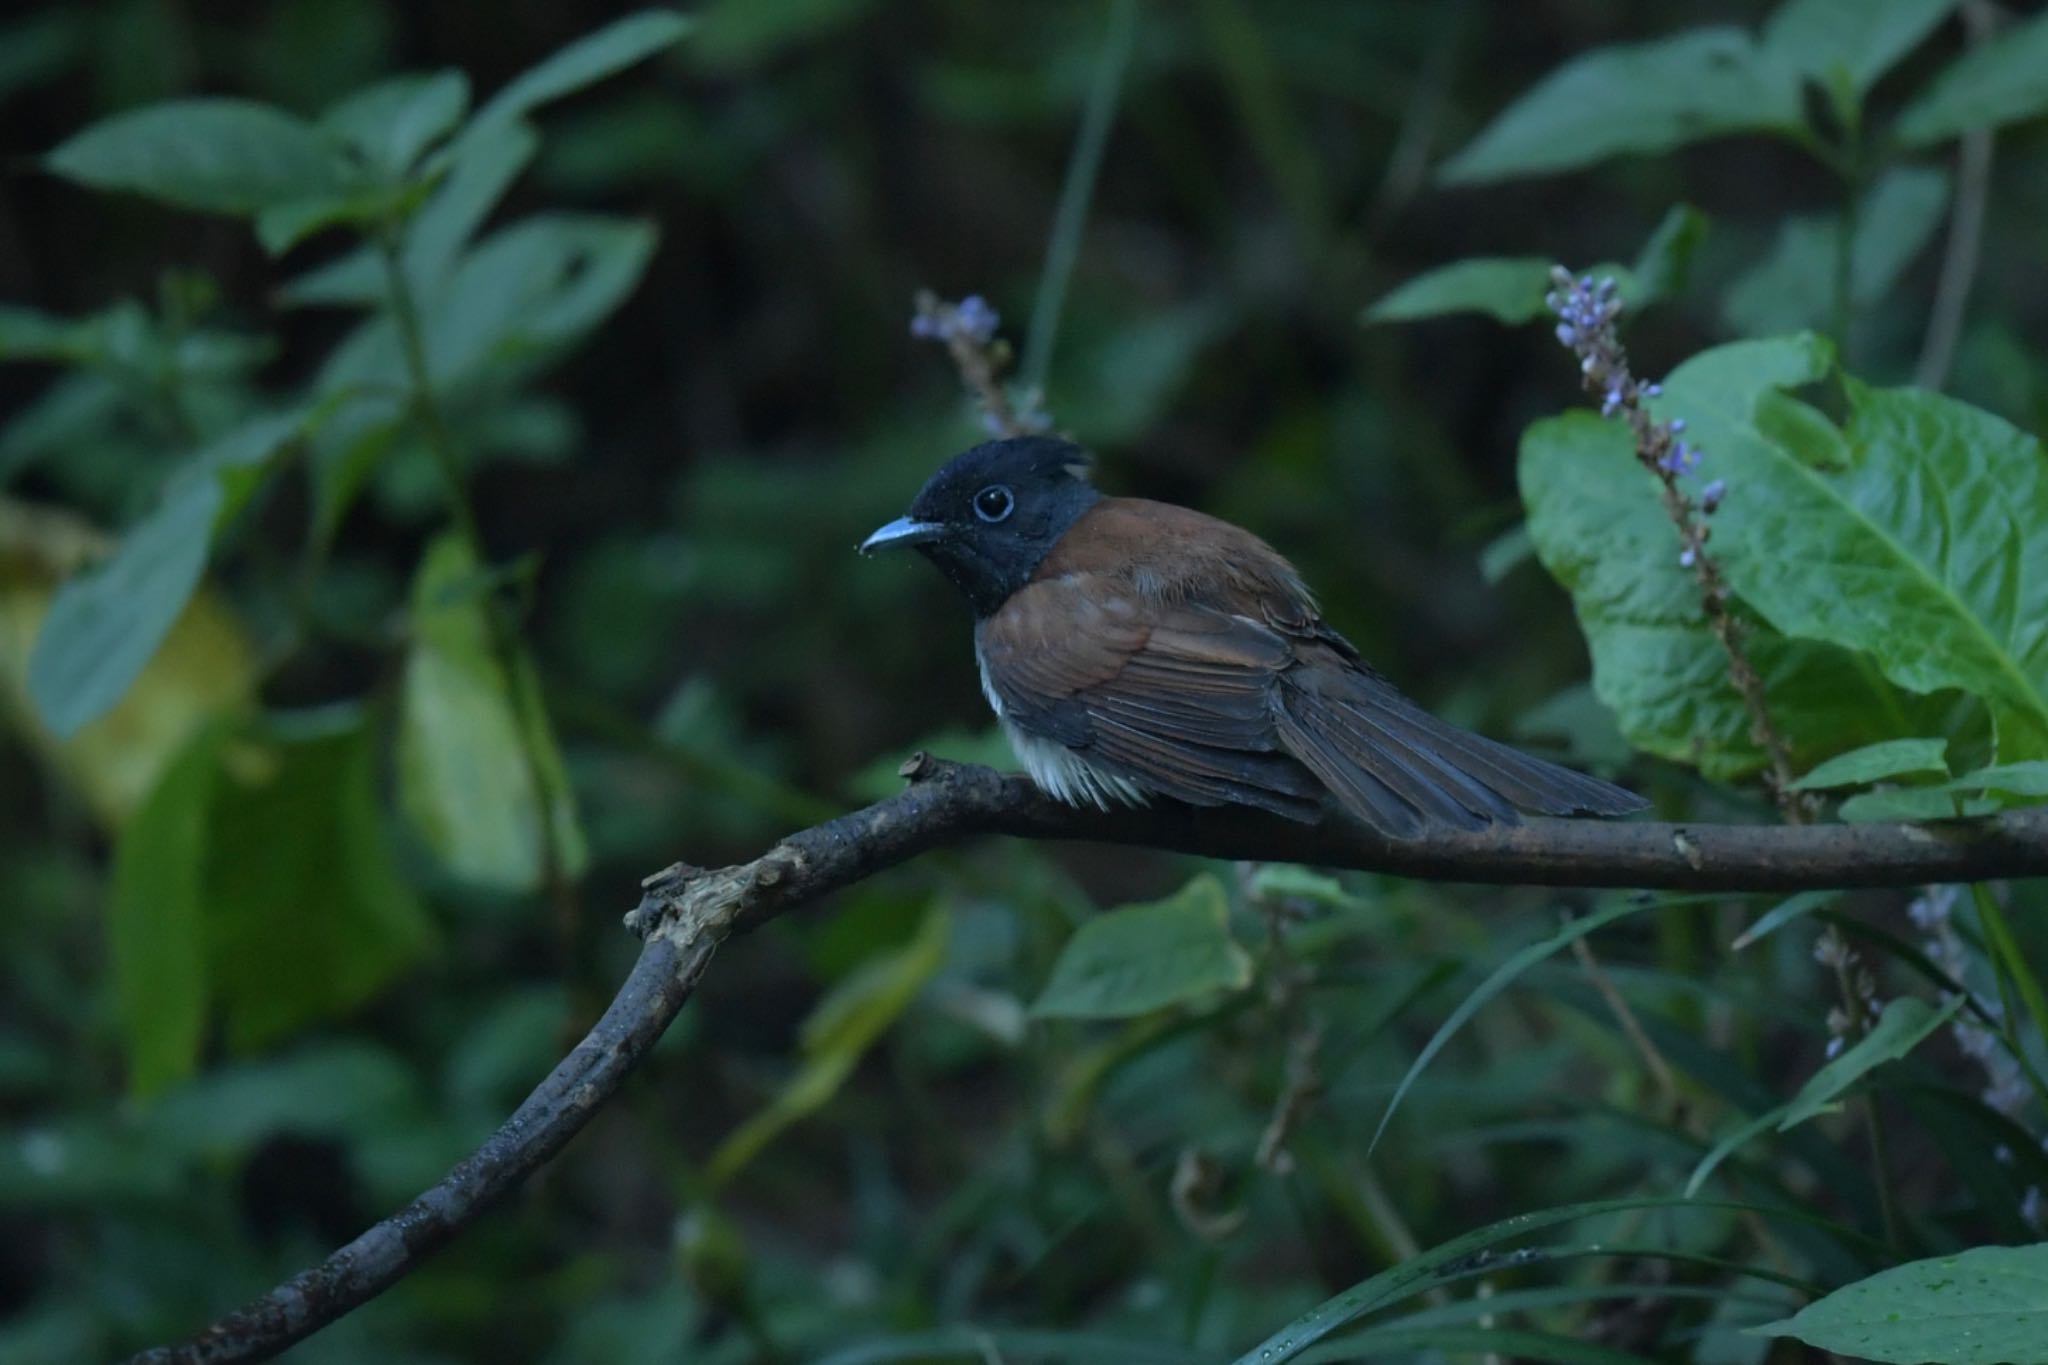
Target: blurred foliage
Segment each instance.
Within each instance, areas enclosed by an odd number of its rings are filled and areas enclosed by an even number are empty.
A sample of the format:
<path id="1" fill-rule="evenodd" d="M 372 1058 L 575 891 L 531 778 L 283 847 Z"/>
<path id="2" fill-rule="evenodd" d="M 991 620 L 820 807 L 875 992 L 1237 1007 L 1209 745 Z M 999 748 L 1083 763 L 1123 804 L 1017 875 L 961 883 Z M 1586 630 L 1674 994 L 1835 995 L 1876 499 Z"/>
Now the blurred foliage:
<path id="1" fill-rule="evenodd" d="M 1440 713 L 1637 784 L 1674 818 L 1767 819 L 1757 745 L 1649 477 L 1539 327 L 1553 260 L 1617 278 L 1635 357 L 1726 489 L 1713 540 L 1805 791 L 1843 818 L 1930 818 L 2048 798 L 2048 520 L 2037 239 L 2048 147 L 2048 16 L 1982 0 L 1043 3 L 1026 10 L 935 0 L 708 0 L 690 13 L 429 0 L 112 1 L 19 9 L 0 23 L 0 301 L 0 1360 L 95 1360 L 191 1331 L 396 1207 L 486 1135 L 603 1004 L 633 948 L 615 922 L 650 869 L 748 856 L 781 830 L 887 791 L 909 747 L 997 759 L 958 606 L 933 574 L 849 555 L 977 425 L 942 357 L 905 333 L 913 291 L 982 292 L 1005 312 L 1058 423 L 1102 454 L 1105 485 L 1201 505 L 1283 545 L 1360 648 Z M 291 1360 L 1160 1361 L 1509 1358 L 1758 1362 L 1812 1347 L 1897 1361 L 2043 1358 L 2048 899 L 2036 884 L 1761 901 L 1464 889 L 1111 850 L 988 844 L 932 856 L 731 946 L 641 1077 L 521 1198 Z"/>

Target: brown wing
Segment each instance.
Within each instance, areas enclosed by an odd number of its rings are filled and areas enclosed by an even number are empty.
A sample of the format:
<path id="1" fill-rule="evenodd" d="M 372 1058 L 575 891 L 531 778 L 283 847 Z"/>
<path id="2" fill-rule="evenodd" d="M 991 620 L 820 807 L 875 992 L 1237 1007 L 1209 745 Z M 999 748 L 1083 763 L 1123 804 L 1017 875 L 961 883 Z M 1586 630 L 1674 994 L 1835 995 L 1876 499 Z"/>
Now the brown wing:
<path id="1" fill-rule="evenodd" d="M 1169 606 L 1082 575 L 1029 584 L 978 628 L 978 644 L 987 687 L 1007 722 L 1031 736 L 1060 744 L 1086 762 L 1160 795 L 1199 806 L 1246 804 L 1296 819 L 1313 820 L 1320 811 L 1321 785 L 1283 750 L 1273 719 L 1273 688 L 1293 657 L 1286 639 L 1262 625 L 1204 607 Z"/>

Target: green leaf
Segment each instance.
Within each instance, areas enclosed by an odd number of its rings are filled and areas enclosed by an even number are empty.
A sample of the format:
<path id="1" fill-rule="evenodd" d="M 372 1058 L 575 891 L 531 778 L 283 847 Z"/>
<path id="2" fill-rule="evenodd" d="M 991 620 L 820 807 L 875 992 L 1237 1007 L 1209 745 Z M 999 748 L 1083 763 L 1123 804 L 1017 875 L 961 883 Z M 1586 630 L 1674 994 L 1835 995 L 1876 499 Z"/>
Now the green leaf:
<path id="1" fill-rule="evenodd" d="M 464 72 L 452 71 L 402 76 L 369 87 L 336 104 L 323 115 L 320 126 L 351 148 L 378 180 L 387 184 L 401 181 L 429 149 L 456 128 L 469 106 L 469 82 Z"/>
<path id="2" fill-rule="evenodd" d="M 556 348 L 592 328 L 624 301 L 644 273 L 657 240 L 652 224 L 590 216 L 545 213 L 529 217 L 486 238 L 463 259 L 450 280 L 428 298 L 423 310 L 429 363 L 437 381 L 455 384 L 489 363 L 523 360 Z"/>
<path id="3" fill-rule="evenodd" d="M 1912 1365 L 1928 1361 L 1951 1365 L 2035 1365 L 2048 1360 L 2048 1242 L 2020 1247 L 1985 1246 L 1896 1266 L 1846 1286 L 1807 1306 L 1791 1318 L 1750 1329 L 1760 1335 L 1792 1337 L 1814 1348 L 1866 1360 Z"/>
<path id="4" fill-rule="evenodd" d="M 1834 277 L 1840 237 L 1836 218 L 1829 216 L 1801 216 L 1782 223 L 1771 253 L 1730 284 L 1721 314 L 1733 330 L 1749 336 L 1764 336 L 1824 324 L 1832 314 Z M 1862 309 L 1879 302 L 1893 290 L 1901 274 L 1935 237 L 1949 202 L 1948 175 L 1934 168 L 1903 166 L 1886 173 L 1862 200 L 1851 252 L 1851 303 Z"/>
<path id="5" fill-rule="evenodd" d="M 1536 552 L 1547 569 L 1570 593 L 1592 656 L 1594 690 L 1634 747 L 1689 766 L 1716 780 L 1733 780 L 1761 769 L 1766 757 L 1752 737 L 1750 717 L 1729 676 L 1727 655 L 1707 624 L 1696 578 L 1678 562 L 1678 537 L 1660 503 L 1655 479 L 1639 465 L 1626 429 L 1589 412 L 1575 412 L 1531 425 L 1522 439 L 1518 474 Z M 1747 648 L 1765 683 L 1773 718 L 1802 763 L 1898 734 L 1901 728 L 1937 729 L 1940 714 L 1930 702 L 1903 695 L 1882 680 L 1870 658 L 1826 643 L 1790 639 L 1753 621 Z M 1746 495 L 1737 483 L 1728 496 L 1732 505 Z"/>
<path id="6" fill-rule="evenodd" d="M 1735 951 L 1740 951 L 1795 920 L 1833 904 L 1843 893 L 1837 890 L 1811 890 L 1797 893 L 1787 898 L 1756 919 L 1730 946 Z"/>
<path id="7" fill-rule="evenodd" d="M 1846 379 L 1851 417 L 1839 432 L 1815 411 L 1772 391 L 1816 382 L 1828 372 L 1827 353 L 1811 336 L 1728 345 L 1700 354 L 1669 376 L 1658 413 L 1687 416 L 1713 476 L 1726 479 L 1730 491 L 1716 518 L 1714 543 L 1734 591 L 1782 634 L 1867 652 L 1891 683 L 1918 694 L 1951 687 L 1982 698 L 1992 718 L 1999 760 L 2048 757 L 2048 598 L 2048 458 L 2036 439 L 1965 403 L 1916 390 L 1878 391 Z"/>
<path id="8" fill-rule="evenodd" d="M 928 910 L 916 934 L 903 946 L 876 956 L 845 978 L 822 1000 L 804 1024 L 801 1039 L 804 1063 L 765 1109 L 747 1119 L 721 1143 L 706 1167 L 706 1178 L 714 1187 L 726 1182 L 752 1160 L 774 1137 L 824 1106 L 836 1094 L 862 1057 L 899 1017 L 944 964 L 951 935 L 950 918 L 942 907 Z"/>
<path id="9" fill-rule="evenodd" d="M 1789 67 L 1831 88 L 1841 79 L 1858 98 L 1938 26 L 1954 7 L 1955 0 L 1788 0 L 1771 15 L 1764 28 L 1764 46 L 1769 53 Z"/>
<path id="10" fill-rule="evenodd" d="M 1202 873 L 1165 900 L 1110 910 L 1084 922 L 1062 949 L 1043 992 L 1031 1006 L 1032 1015 L 1043 1018 L 1112 1019 L 1132 1017 L 1222 991 L 1242 990 L 1252 981 L 1252 959 L 1228 932 L 1228 898 L 1218 878 Z"/>
<path id="11" fill-rule="evenodd" d="M 1480 312 L 1508 325 L 1517 325 L 1550 315 L 1545 299 L 1551 288 L 1549 257 L 1477 258 L 1452 263 L 1415 277 L 1384 296 L 1363 315 L 1366 323 L 1409 321 L 1460 312 Z M 1692 259 L 1707 230 L 1707 219 L 1694 208 L 1681 204 L 1668 211 L 1642 249 L 1633 268 L 1609 262 L 1588 267 L 1582 273 L 1615 279 L 1622 302 L 1635 312 L 1680 290 Z"/>
<path id="12" fill-rule="evenodd" d="M 1709 230 L 1708 218 L 1689 204 L 1677 204 L 1670 209 L 1641 249 L 1631 271 L 1635 286 L 1635 298 L 1623 300 L 1637 308 L 1650 301 L 1673 297 L 1681 292 L 1690 274 L 1693 261 Z"/>
<path id="13" fill-rule="evenodd" d="M 1848 823 L 1889 822 L 1918 822 L 1975 817 L 1996 812 L 2003 803 L 1986 799 L 1960 799 L 1945 784 L 1934 787 L 1890 788 L 1856 794 L 1843 802 L 1837 810 L 1838 819 Z"/>
<path id="14" fill-rule="evenodd" d="M 2028 760 L 2018 762 L 1993 765 L 1962 775 L 1949 784 L 1951 791 L 1977 791 L 2033 799 L 2048 797 L 2048 760 Z"/>
<path id="15" fill-rule="evenodd" d="M 1867 784 L 1882 779 L 1904 775 L 1947 774 L 1946 755 L 1948 740 L 1935 738 L 1881 741 L 1837 756 L 1820 764 L 1792 784 L 1793 790 L 1822 790 Z"/>
<path id="16" fill-rule="evenodd" d="M 623 18 L 564 47 L 508 84 L 480 109 L 472 125 L 475 130 L 521 118 L 535 108 L 589 86 L 679 41 L 694 28 L 692 18 L 667 10 L 650 9 Z"/>
<path id="17" fill-rule="evenodd" d="M 398 749 L 399 806 L 414 830 L 454 876 L 477 885 L 514 893 L 538 888 L 546 874 L 544 820 L 550 823 L 562 875 L 575 876 L 587 863 L 587 850 L 558 746 L 539 701 L 537 680 L 522 652 L 516 680 L 508 675 L 492 642 L 479 567 L 460 537 L 449 533 L 428 546 L 415 581 L 412 602 L 412 647 L 405 667 Z"/>
<path id="18" fill-rule="evenodd" d="M 0 304 L 0 361 L 52 361 L 67 364 L 84 364 L 98 353 L 101 318 L 71 319 L 50 314 L 25 306 Z"/>
<path id="19" fill-rule="evenodd" d="M 1483 313 L 1511 326 L 1527 322 L 1547 312 L 1544 300 L 1549 284 L 1550 259 L 1540 257 L 1515 258 L 1474 258 L 1434 269 L 1412 279 L 1381 298 L 1365 313 L 1365 322 L 1400 322 L 1466 311 Z"/>
<path id="20" fill-rule="evenodd" d="M 1991 813 L 2009 804 L 2008 797 L 2030 802 L 2048 797 L 2048 760 L 2028 760 L 1980 769 L 1939 785 L 1884 790 L 1857 795 L 1841 805 L 1839 817 L 1849 822 L 1937 820 Z"/>
<path id="21" fill-rule="evenodd" d="M 1901 1059 L 1955 1017 L 1965 1001 L 1958 994 L 1937 1009 L 1916 997 L 1898 997 L 1889 1002 L 1870 1031 L 1817 1071 L 1792 1099 L 1776 1129 L 1782 1133 L 1831 1109 L 1837 1099 L 1866 1074 L 1882 1064 Z"/>
<path id="22" fill-rule="evenodd" d="M 1714 1144 L 1696 1165 L 1687 1182 L 1684 1193 L 1687 1198 L 1694 1197 L 1714 1171 L 1737 1150 L 1782 1121 L 1790 1106 L 1778 1106 L 1737 1125 Z"/>
<path id="23" fill-rule="evenodd" d="M 1976 128 L 1990 128 L 2037 117 L 2048 110 L 2048 84 L 2041 75 L 2048 67 L 2048 13 L 2016 25 L 1957 60 L 1934 81 L 1930 88 L 1903 111 L 1894 134 L 1906 146 L 1922 146 L 1952 138 Z"/>
<path id="24" fill-rule="evenodd" d="M 404 233 L 403 262 L 406 276 L 423 295 L 443 285 L 462 249 L 532 159 L 538 149 L 538 135 L 526 123 L 510 121 L 464 135 L 448 175 L 409 222 Z M 289 306 L 376 306 L 386 298 L 389 286 L 384 265 L 374 247 L 366 246 L 310 270 L 284 285 L 279 297 Z"/>
<path id="25" fill-rule="evenodd" d="M 1405 1096 L 1433 1058 L 1474 1014 L 1508 987 L 1528 968 L 1598 929 L 1650 907 L 1649 903 L 1623 900 L 1590 915 L 1566 923 L 1558 932 L 1520 949 L 1508 957 L 1465 998 L 1437 1030 L 1417 1056 L 1394 1091 L 1368 1145 L 1368 1154 L 1375 1147 Z"/>
<path id="26" fill-rule="evenodd" d="M 302 427 L 304 414 L 289 413 L 255 419 L 200 452 L 170 484 L 162 506 L 130 530 L 109 560 L 66 581 L 56 594 L 34 644 L 28 677 L 30 693 L 47 726 L 60 737 L 70 735 L 111 708 L 134 682 L 178 619 L 201 580 L 216 529 L 246 501 L 264 464 Z"/>
<path id="27" fill-rule="evenodd" d="M 280 720 L 229 750 L 221 766 L 210 814 L 206 888 L 209 972 L 233 1047 L 251 1050 L 363 1002 L 428 950 L 435 940 L 432 927 L 392 858 L 384 833 L 372 749 L 360 714 L 349 707 Z"/>
<path id="28" fill-rule="evenodd" d="M 145 1098 L 195 1072 L 202 1042 L 209 994 L 203 921 L 207 910 L 203 879 L 210 808 L 224 735 L 219 727 L 207 726 L 180 751 L 121 830 L 114 852 L 108 919 L 108 933 L 118 1011 L 127 1049 L 131 1092 Z"/>
<path id="29" fill-rule="evenodd" d="M 48 154 L 44 162 L 52 172 L 95 188 L 136 192 L 178 206 L 214 212 L 252 214 L 267 207 L 344 191 L 351 183 L 335 147 L 310 125 L 272 106 L 237 99 L 199 98 L 159 103 L 116 115 L 84 130 Z"/>
<path id="30" fill-rule="evenodd" d="M 422 290 L 432 289 L 451 270 L 461 252 L 538 152 L 539 138 L 532 126 L 522 121 L 501 122 L 472 127 L 463 134 L 447 178 L 407 227 L 404 249 L 406 275 Z M 372 258 L 370 300 L 381 299 L 386 288 L 381 269 Z"/>
<path id="31" fill-rule="evenodd" d="M 1819 1070 L 1791 1101 L 1742 1123 L 1714 1144 L 1694 1169 L 1684 1192 L 1690 1198 L 1726 1158 L 1770 1128 L 1782 1133 L 1831 1109 L 1834 1103 L 1854 1083 L 1876 1067 L 1900 1059 L 1953 1018 L 1965 1001 L 1956 995 L 1937 1011 L 1913 996 L 1893 999 L 1870 1032 Z M 1804 893 L 1834 898 L 1838 893 Z"/>
<path id="32" fill-rule="evenodd" d="M 1564 65 L 1522 96 L 1440 169 L 1440 178 L 1448 184 L 1471 184 L 1578 169 L 1621 154 L 1652 154 L 1722 135 L 1755 130 L 1795 134 L 1804 126 L 1797 84 L 1778 64 L 1766 58 L 1748 32 L 1730 28 L 1707 28 L 1637 45 L 1598 49 Z"/>
<path id="33" fill-rule="evenodd" d="M 1232 1365 L 1285 1365 L 1334 1332 L 1376 1310 L 1497 1264 L 1513 1264 L 1511 1253 L 1504 1257 L 1493 1254 L 1493 1249 L 1549 1227 L 1643 1209 L 1725 1209 L 1783 1216 L 1786 1211 L 1715 1201 L 1692 1202 L 1670 1197 L 1620 1199 L 1564 1206 L 1520 1215 L 1469 1232 L 1388 1268 L 1351 1287 L 1296 1318 L 1256 1346 L 1236 1357 Z M 1601 1248 L 1600 1239 L 1582 1239 L 1568 1247 L 1545 1248 L 1554 1255 Z"/>

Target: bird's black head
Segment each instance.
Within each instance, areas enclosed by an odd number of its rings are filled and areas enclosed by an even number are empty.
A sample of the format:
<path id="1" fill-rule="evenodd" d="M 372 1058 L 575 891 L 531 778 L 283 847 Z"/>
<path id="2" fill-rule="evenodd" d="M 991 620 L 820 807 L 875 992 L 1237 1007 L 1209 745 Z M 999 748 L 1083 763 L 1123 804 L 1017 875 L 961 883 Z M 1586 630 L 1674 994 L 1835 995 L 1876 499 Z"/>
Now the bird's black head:
<path id="1" fill-rule="evenodd" d="M 1087 481 L 1088 457 L 1079 447 L 1056 438 L 1033 436 L 990 441 L 954 457 L 929 480 L 912 504 L 908 515 L 880 528 L 859 547 L 863 554 L 889 546 L 912 545 L 936 564 L 968 599 L 977 617 L 990 615 L 1029 579 L 1061 536 L 1101 496 Z"/>

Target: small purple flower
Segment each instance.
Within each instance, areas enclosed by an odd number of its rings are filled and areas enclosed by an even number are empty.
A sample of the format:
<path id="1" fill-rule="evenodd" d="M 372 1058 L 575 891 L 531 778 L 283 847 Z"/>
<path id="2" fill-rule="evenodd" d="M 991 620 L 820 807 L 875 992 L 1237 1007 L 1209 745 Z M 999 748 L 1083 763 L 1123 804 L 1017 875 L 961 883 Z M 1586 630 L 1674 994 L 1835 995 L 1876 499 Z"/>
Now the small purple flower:
<path id="1" fill-rule="evenodd" d="M 1000 316 L 981 295 L 975 294 L 963 298 L 955 309 L 953 321 L 958 333 L 979 344 L 987 344 L 994 336 L 1000 324 Z"/>
<path id="2" fill-rule="evenodd" d="M 919 339 L 936 339 L 941 338 L 942 332 L 938 319 L 929 313 L 920 313 L 913 316 L 909 325 L 911 337 Z"/>
<path id="3" fill-rule="evenodd" d="M 1716 512 L 1726 496 L 1727 489 L 1726 480 L 1716 479 L 1707 484 L 1701 491 L 1701 509 L 1710 516 Z"/>
<path id="4" fill-rule="evenodd" d="M 1697 447 L 1683 441 L 1677 441 L 1658 461 L 1659 468 L 1668 474 L 1679 475 L 1691 473 L 1698 465 L 1701 455 Z"/>
<path id="5" fill-rule="evenodd" d="M 1652 382 L 1643 386 L 1642 391 L 1644 396 L 1652 399 L 1661 397 L 1663 392 L 1660 384 Z"/>
<path id="6" fill-rule="evenodd" d="M 1682 567 L 1690 569 L 1695 566 L 1697 559 L 1695 550 L 1689 546 L 1680 551 L 1679 562 Z"/>
<path id="7" fill-rule="evenodd" d="M 984 411 L 981 416 L 981 422 L 986 432 L 992 437 L 1001 438 L 1008 434 L 1006 424 L 996 412 Z"/>
<path id="8" fill-rule="evenodd" d="M 1668 429 L 1673 436 L 1681 435 L 1687 428 L 1687 420 L 1681 417 L 1672 419 L 1667 425 Z"/>

